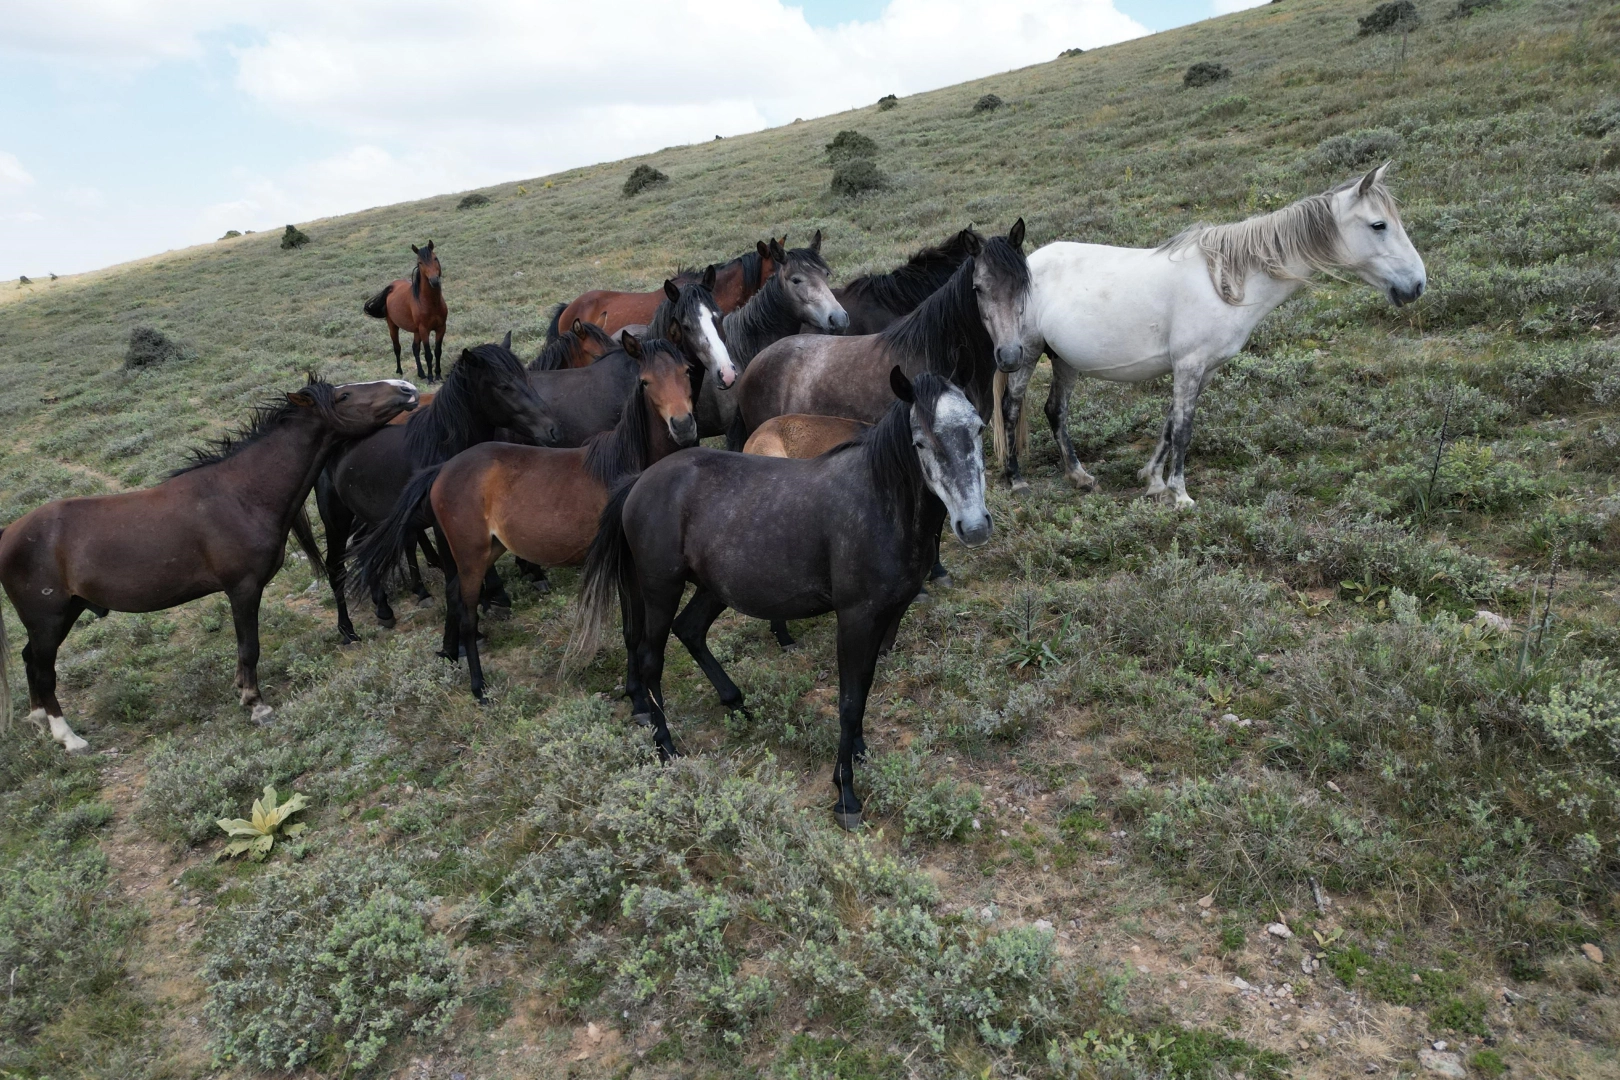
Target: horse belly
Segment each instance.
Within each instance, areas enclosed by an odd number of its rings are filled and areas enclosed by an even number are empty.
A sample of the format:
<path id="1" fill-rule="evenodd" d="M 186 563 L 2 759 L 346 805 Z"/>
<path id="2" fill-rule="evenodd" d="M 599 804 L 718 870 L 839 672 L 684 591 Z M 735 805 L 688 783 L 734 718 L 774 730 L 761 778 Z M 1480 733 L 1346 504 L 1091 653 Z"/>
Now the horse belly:
<path id="1" fill-rule="evenodd" d="M 493 537 L 516 556 L 543 566 L 581 566 L 597 531 L 607 492 L 584 473 L 582 452 L 574 452 L 580 459 L 578 469 L 567 469 L 562 461 L 556 461 L 551 469 L 537 469 L 525 475 L 513 477 L 491 491 L 489 514 Z"/>
<path id="2" fill-rule="evenodd" d="M 68 592 L 98 606 L 122 612 L 147 612 L 168 609 L 219 591 L 224 587 L 211 563 L 209 543 L 197 530 L 175 527 L 172 507 L 167 515 L 155 507 L 152 513 L 132 516 L 124 513 L 78 514 L 70 523 L 58 563 Z M 215 547 L 221 539 L 228 544 L 229 537 L 216 538 Z"/>

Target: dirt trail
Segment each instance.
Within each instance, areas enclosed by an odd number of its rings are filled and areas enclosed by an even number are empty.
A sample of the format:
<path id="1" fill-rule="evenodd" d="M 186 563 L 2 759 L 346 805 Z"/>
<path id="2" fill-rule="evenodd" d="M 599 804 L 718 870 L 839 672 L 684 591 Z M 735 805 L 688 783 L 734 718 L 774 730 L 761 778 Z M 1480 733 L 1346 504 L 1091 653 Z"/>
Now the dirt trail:
<path id="1" fill-rule="evenodd" d="M 114 817 L 99 839 L 124 898 L 146 916 L 140 943 L 129 964 L 133 990 L 148 1004 L 159 1030 L 159 1039 L 171 1076 L 196 1076 L 207 1072 L 210 1060 L 201 1014 L 205 993 L 200 974 L 201 958 L 196 949 L 206 914 L 214 909 L 173 882 L 199 858 L 176 858 L 171 847 L 151 838 L 132 820 L 137 796 L 146 778 L 138 762 L 126 755 L 117 758 L 103 771 L 103 798 L 114 808 Z"/>

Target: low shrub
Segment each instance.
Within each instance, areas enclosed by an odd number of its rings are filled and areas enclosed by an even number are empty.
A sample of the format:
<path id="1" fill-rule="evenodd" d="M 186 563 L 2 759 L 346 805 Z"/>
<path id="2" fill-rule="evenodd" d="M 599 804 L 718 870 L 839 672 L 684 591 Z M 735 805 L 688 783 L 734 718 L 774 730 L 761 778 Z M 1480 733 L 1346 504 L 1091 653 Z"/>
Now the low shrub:
<path id="1" fill-rule="evenodd" d="M 1387 128 L 1374 128 L 1349 132 L 1324 139 L 1316 146 L 1315 157 L 1324 167 L 1337 171 L 1349 171 L 1392 159 L 1404 144 L 1400 133 Z"/>
<path id="2" fill-rule="evenodd" d="M 472 192 L 462 197 L 457 204 L 457 209 L 468 209 L 488 205 L 491 201 L 488 195 L 480 192 Z"/>
<path id="3" fill-rule="evenodd" d="M 430 901 L 425 889 L 400 867 L 373 855 L 333 857 L 318 864 L 275 865 L 254 881 L 252 897 L 220 913 L 209 925 L 205 974 L 210 999 L 204 1009 L 218 1064 L 288 1072 L 310 1064 L 363 1072 L 377 1060 L 390 1041 L 412 1034 L 430 1038 L 442 1033 L 460 1005 L 464 979 L 458 959 L 443 936 L 428 929 L 424 916 Z"/>
<path id="4" fill-rule="evenodd" d="M 627 178 L 622 189 L 624 197 L 633 197 L 653 187 L 667 183 L 669 179 L 663 172 L 649 165 L 643 164 L 637 166 Z"/>
<path id="5" fill-rule="evenodd" d="M 831 182 L 831 191 L 836 195 L 844 197 L 855 197 L 866 193 L 885 190 L 891 186 L 889 178 L 870 158 L 856 158 L 839 165 L 834 171 Z"/>
<path id="6" fill-rule="evenodd" d="M 1231 71 L 1223 64 L 1205 61 L 1200 61 L 1190 66 L 1183 75 L 1183 87 L 1192 88 L 1203 87 L 1230 78 Z"/>
<path id="7" fill-rule="evenodd" d="M 1369 15 L 1358 18 L 1359 36 L 1390 32 L 1404 32 L 1419 26 L 1420 18 L 1413 0 L 1392 0 L 1376 7 Z"/>
<path id="8" fill-rule="evenodd" d="M 310 237 L 295 226 L 288 223 L 280 242 L 280 247 L 284 250 L 294 249 L 310 243 Z"/>
<path id="9" fill-rule="evenodd" d="M 1086 51 L 1083 48 L 1075 47 L 1061 51 L 1058 56 L 1058 59 L 1077 57 L 1081 55 Z"/>
<path id="10" fill-rule="evenodd" d="M 170 361 L 176 361 L 186 358 L 186 349 L 158 329 L 142 326 L 134 328 L 131 332 L 124 360 L 124 368 L 137 369 L 157 366 Z"/>
<path id="11" fill-rule="evenodd" d="M 1456 4 L 1447 14 L 1448 19 L 1457 19 L 1470 17 L 1480 11 L 1499 6 L 1502 0 L 1457 0 Z"/>
<path id="12" fill-rule="evenodd" d="M 239 237 L 243 235 L 240 231 L 232 229 L 225 232 L 220 239 L 229 239 Z"/>
<path id="13" fill-rule="evenodd" d="M 877 105 L 880 111 L 886 111 L 894 109 L 898 106 L 898 99 L 896 95 L 890 94 L 882 97 L 878 100 Z"/>
<path id="14" fill-rule="evenodd" d="M 1233 119 L 1245 112 L 1250 104 L 1249 99 L 1243 95 L 1228 95 L 1205 106 L 1199 113 L 1200 119 L 1206 121 L 1220 121 Z"/>
<path id="15" fill-rule="evenodd" d="M 877 145 L 872 139 L 854 130 L 842 130 L 826 147 L 826 155 L 836 165 L 856 159 L 873 157 L 877 151 Z"/>
<path id="16" fill-rule="evenodd" d="M 1004 100 L 994 93 L 988 93 L 978 98 L 971 111 L 976 114 L 997 110 L 1004 105 Z"/>

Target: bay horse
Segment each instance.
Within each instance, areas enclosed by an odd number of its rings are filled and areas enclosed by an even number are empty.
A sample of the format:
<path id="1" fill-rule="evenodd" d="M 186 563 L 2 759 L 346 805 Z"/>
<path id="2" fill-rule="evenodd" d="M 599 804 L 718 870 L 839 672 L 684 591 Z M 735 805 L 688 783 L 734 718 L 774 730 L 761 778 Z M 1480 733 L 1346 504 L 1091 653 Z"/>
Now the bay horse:
<path id="1" fill-rule="evenodd" d="M 244 431 L 194 452 L 194 461 L 154 487 L 132 492 L 58 500 L 37 508 L 0 530 L 0 582 L 26 629 L 25 663 L 32 719 L 69 752 L 83 752 L 88 744 L 69 727 L 57 696 L 55 664 L 58 649 L 83 611 L 147 612 L 170 608 L 221 591 L 229 597 L 237 641 L 236 688 L 255 720 L 264 720 L 272 710 L 262 702 L 257 680 L 259 609 L 263 590 L 283 564 L 287 537 L 326 458 L 342 440 L 363 437 L 417 404 L 416 387 L 399 379 L 334 386 L 313 377 L 306 386 L 256 410 Z M 10 694 L 5 661 L 10 651 L 0 617 L 0 708 L 9 727 Z"/>
<path id="2" fill-rule="evenodd" d="M 662 298 L 658 290 L 643 293 L 594 290 L 582 294 L 573 301 L 555 308 L 547 332 L 548 342 L 576 320 L 594 324 L 611 334 L 629 326 L 649 324 Z M 757 241 L 755 249 L 718 266 L 709 267 L 715 274 L 715 281 L 711 288 L 722 313 L 732 312 L 748 300 L 774 272 L 775 264 L 770 248 L 764 241 Z M 677 272 L 673 279 L 677 286 L 698 280 L 707 272 L 687 269 Z M 780 244 L 773 238 L 770 243 L 780 249 L 786 237 Z"/>
<path id="3" fill-rule="evenodd" d="M 498 443 L 482 444 L 413 477 L 388 519 L 354 553 L 360 584 L 374 588 L 396 574 L 413 532 L 426 520 L 425 502 L 447 546 L 447 604 L 442 657 L 454 660 L 465 648 L 472 693 L 482 701 L 485 685 L 477 643 L 477 601 L 482 577 L 505 550 L 539 566 L 577 566 L 584 561 L 611 491 L 627 478 L 697 440 L 688 361 L 671 343 L 657 339 L 640 340 L 628 333 L 623 336 L 624 352 L 638 364 L 638 383 L 622 405 L 619 423 L 576 448 L 541 448 Z"/>
<path id="4" fill-rule="evenodd" d="M 937 245 L 924 248 L 915 253 L 902 265 L 889 272 L 863 275 L 834 290 L 834 296 L 849 315 L 849 324 L 842 332 L 853 337 L 878 333 L 912 311 L 947 282 L 961 264 L 982 246 L 983 238 L 970 226 Z"/>
<path id="5" fill-rule="evenodd" d="M 775 271 L 749 302 L 724 317 L 722 331 L 737 371 L 741 374 L 758 353 L 784 338 L 797 334 L 804 323 L 826 332 L 840 332 L 848 325 L 848 316 L 835 297 L 827 280 L 832 272 L 820 254 L 822 235 L 818 229 L 808 247 L 784 250 L 774 238 L 768 247 Z M 704 381 L 697 404 L 700 437 L 727 434 L 736 414 L 735 388 L 712 379 Z"/>
<path id="6" fill-rule="evenodd" d="M 748 436 L 769 418 L 790 413 L 811 413 L 875 422 L 886 412 L 888 371 L 897 364 L 909 377 L 927 370 L 953 381 L 988 420 L 998 350 L 1022 348 L 1018 318 L 1029 291 L 1029 271 L 1021 249 L 1026 227 L 1020 218 L 1005 237 L 989 237 L 958 267 L 946 284 L 908 315 L 878 334 L 858 336 L 797 335 L 775 343 L 755 357 L 735 387 L 736 423 L 728 434 L 728 445 L 741 450 Z"/>
<path id="7" fill-rule="evenodd" d="M 618 341 L 596 324 L 582 321 L 576 318 L 572 321 L 570 329 L 548 337 L 540 352 L 528 366 L 529 371 L 544 371 L 587 367 L 597 360 L 619 348 Z"/>
<path id="8" fill-rule="evenodd" d="M 1172 403 L 1154 452 L 1138 475 L 1148 482 L 1147 495 L 1171 491 L 1178 506 L 1193 506 L 1185 485 L 1185 459 L 1199 395 L 1224 363 L 1242 349 L 1258 322 L 1309 282 L 1314 273 L 1349 272 L 1386 295 L 1397 307 L 1416 300 L 1426 288 L 1426 268 L 1403 228 L 1396 203 L 1385 183 L 1389 164 L 1273 212 L 1228 225 L 1194 225 L 1153 250 L 1062 242 L 1045 245 L 1028 258 L 1033 285 L 1019 332 L 1025 344 L 1020 363 L 1003 363 L 997 382 L 1005 428 L 1013 433 L 1004 473 L 1015 488 L 1025 487 L 1017 458 L 1028 431 L 1021 404 L 1042 348 L 1052 358 L 1053 376 L 1045 410 L 1068 479 L 1083 491 L 1097 483 L 1079 462 L 1068 432 L 1069 398 L 1079 374 L 1129 384 L 1172 375 Z"/>
<path id="9" fill-rule="evenodd" d="M 409 279 L 396 279 L 362 306 L 364 313 L 370 317 L 386 319 L 396 359 L 396 375 L 403 375 L 399 330 L 410 329 L 417 377 L 431 383 L 441 377 L 442 339 L 446 328 L 447 310 L 441 287 L 442 268 L 431 238 L 424 247 L 410 246 L 418 260 Z M 426 346 L 429 365 L 424 373 L 421 352 Z M 435 339 L 429 344 L 430 334 Z"/>
<path id="10" fill-rule="evenodd" d="M 555 442 L 561 433 L 557 421 L 530 384 L 521 362 L 510 352 L 510 333 L 503 344 L 485 344 L 463 351 L 429 406 L 418 409 L 406 426 L 390 425 L 341 447 L 331 455 L 315 486 L 316 500 L 327 538 L 326 571 L 337 608 L 338 632 L 345 643 L 359 640 L 348 611 L 343 580 L 346 545 L 357 529 L 369 528 L 384 520 L 412 475 L 421 468 L 441 463 L 473 445 L 492 439 L 505 428 L 539 444 Z M 386 628 L 396 623 L 385 591 L 370 594 L 378 621 Z M 413 552 L 409 560 L 411 589 L 420 600 L 428 596 Z M 493 602 L 502 603 L 505 595 L 497 578 L 491 585 Z"/>
<path id="11" fill-rule="evenodd" d="M 959 541 L 970 547 L 987 543 L 993 526 L 984 502 L 982 419 L 963 393 L 941 377 L 926 372 L 910 380 L 896 367 L 889 372 L 895 400 L 873 429 L 830 453 L 808 460 L 766 458 L 698 447 L 654 464 L 607 502 L 586 562 L 578 621 L 569 656 L 592 655 L 617 593 L 621 608 L 633 713 L 653 728 L 653 741 L 665 760 L 675 755 L 661 685 L 665 648 L 672 629 L 706 674 L 727 710 L 744 710 L 744 697 L 706 645 L 707 630 L 727 607 L 763 619 L 798 619 L 836 611 L 840 736 L 834 773 L 835 819 L 846 830 L 860 827 L 862 807 L 854 786 L 854 762 L 865 755 L 863 717 L 879 654 L 895 637 L 900 619 L 921 588 L 946 520 Z M 698 590 L 683 612 L 675 616 L 688 581 Z"/>

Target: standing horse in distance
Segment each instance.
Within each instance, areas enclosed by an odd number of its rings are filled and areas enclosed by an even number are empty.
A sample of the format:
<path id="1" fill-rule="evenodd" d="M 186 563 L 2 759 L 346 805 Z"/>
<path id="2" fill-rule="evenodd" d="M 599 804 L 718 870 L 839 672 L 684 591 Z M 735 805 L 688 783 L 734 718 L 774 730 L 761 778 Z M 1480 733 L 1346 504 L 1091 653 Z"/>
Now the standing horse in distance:
<path id="1" fill-rule="evenodd" d="M 707 675 L 727 710 L 744 709 L 744 697 L 706 645 L 707 631 L 727 607 L 764 620 L 800 619 L 836 611 L 840 735 L 833 781 L 838 794 L 834 819 L 847 830 L 860 827 L 862 807 L 854 786 L 854 763 L 865 756 L 863 718 L 878 656 L 894 639 L 901 617 L 921 588 L 946 520 L 961 543 L 976 547 L 989 540 L 992 524 L 984 503 L 982 420 L 967 398 L 944 379 L 925 372 L 912 381 L 894 367 L 890 373 L 894 401 L 874 428 L 841 448 L 809 460 L 760 457 L 697 447 L 653 465 L 608 503 L 587 560 L 571 658 L 592 655 L 617 593 L 623 616 L 628 690 L 636 716 L 652 725 L 655 744 L 664 759 L 675 755 L 661 685 L 665 648 L 672 629 Z M 688 581 L 698 590 L 683 612 L 675 616 Z"/>
<path id="2" fill-rule="evenodd" d="M 194 455 L 195 461 L 154 487 L 132 492 L 60 500 L 40 506 L 0 531 L 0 582 L 27 630 L 24 654 L 32 720 L 71 753 L 88 747 L 67 723 L 57 696 L 55 664 L 58 649 L 84 610 L 146 612 L 170 608 L 219 591 L 228 595 L 237 637 L 237 690 L 256 721 L 270 715 L 257 686 L 258 615 L 263 589 L 283 564 L 287 537 L 328 454 L 343 440 L 364 437 L 417 403 L 417 391 L 409 382 L 391 380 L 335 386 L 313 378 L 305 387 L 257 410 L 246 430 Z M 4 620 L 0 618 L 0 716 L 9 727 L 10 700 Z M 307 544 L 313 566 L 321 561 L 311 539 Z"/>
<path id="3" fill-rule="evenodd" d="M 442 268 L 431 238 L 424 247 L 410 246 L 418 261 L 409 279 L 397 279 L 364 304 L 363 311 L 367 316 L 386 319 L 396 359 L 396 375 L 403 375 L 399 330 L 403 327 L 412 332 L 412 348 L 417 377 L 430 383 L 438 380 L 441 374 L 442 340 L 446 328 L 447 312 L 441 285 Z M 427 348 L 428 364 L 424 373 L 421 352 Z"/>
<path id="4" fill-rule="evenodd" d="M 500 443 L 485 443 L 413 478 L 388 518 L 355 552 L 361 586 L 376 589 L 397 572 L 413 533 L 431 516 L 447 546 L 446 616 L 442 656 L 452 660 L 465 648 L 472 693 L 482 700 L 485 685 L 477 643 L 477 605 L 480 582 L 505 550 L 540 567 L 578 565 L 584 561 L 611 491 L 653 463 L 697 441 L 690 362 L 670 342 L 624 334 L 624 351 L 639 367 L 634 391 L 623 401 L 618 425 L 575 448 L 542 448 Z"/>
<path id="5" fill-rule="evenodd" d="M 570 327 L 576 319 L 595 324 L 611 334 L 630 326 L 649 324 L 664 296 L 659 290 L 641 293 L 592 290 L 554 310 L 547 332 L 548 342 L 557 336 L 561 327 Z M 731 313 L 753 296 L 774 273 L 776 265 L 769 246 L 763 241 L 757 241 L 755 249 L 718 266 L 710 266 L 717 278 L 711 288 L 722 313 Z M 701 279 L 705 272 L 683 269 L 672 278 L 677 286 Z M 779 250 L 785 242 L 785 236 L 780 244 L 773 238 L 771 242 Z"/>
<path id="6" fill-rule="evenodd" d="M 1048 243 L 1028 259 L 1033 282 L 1021 329 L 1024 363 L 1002 362 L 997 387 L 1006 428 L 1014 433 L 1004 472 L 1015 488 L 1025 487 L 1017 457 L 1028 430 L 1021 403 L 1042 347 L 1053 360 L 1053 376 L 1045 411 L 1070 481 L 1083 490 L 1097 483 L 1078 461 L 1068 431 L 1069 399 L 1078 375 L 1134 384 L 1172 374 L 1172 404 L 1154 452 L 1140 473 L 1150 496 L 1170 490 L 1178 506 L 1191 506 L 1183 474 L 1197 400 L 1217 370 L 1242 349 L 1257 323 L 1306 284 L 1314 273 L 1349 272 L 1385 294 L 1396 307 L 1416 300 L 1426 288 L 1426 268 L 1402 226 L 1395 199 L 1384 184 L 1388 165 L 1273 212 L 1232 224 L 1192 226 L 1154 250 L 1063 242 Z"/>
<path id="7" fill-rule="evenodd" d="M 983 238 L 970 226 L 937 245 L 924 248 L 913 254 L 907 262 L 889 272 L 862 275 L 833 290 L 835 297 L 849 315 L 849 324 L 842 332 L 850 337 L 878 333 L 911 312 L 949 280 L 963 261 L 975 254 L 982 246 Z"/>

